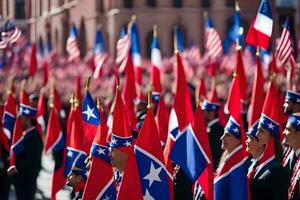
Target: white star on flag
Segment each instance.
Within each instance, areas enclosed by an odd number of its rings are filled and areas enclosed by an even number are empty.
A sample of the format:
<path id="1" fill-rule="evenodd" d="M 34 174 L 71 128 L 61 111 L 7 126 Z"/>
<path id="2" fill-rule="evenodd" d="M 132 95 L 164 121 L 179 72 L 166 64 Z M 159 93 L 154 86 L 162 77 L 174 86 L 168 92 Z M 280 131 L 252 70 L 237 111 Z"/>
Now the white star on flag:
<path id="1" fill-rule="evenodd" d="M 155 200 L 150 194 L 148 190 L 146 189 L 144 197 L 143 195 L 143 200 Z"/>
<path id="2" fill-rule="evenodd" d="M 240 130 L 236 127 L 232 130 L 236 133 L 240 132 L 238 131 Z"/>
<path id="3" fill-rule="evenodd" d="M 99 149 L 97 151 L 100 156 L 102 154 L 105 155 L 105 149 L 102 149 L 100 146 Z"/>
<path id="4" fill-rule="evenodd" d="M 24 112 L 25 114 L 29 114 L 30 113 L 29 109 L 25 109 Z"/>
<path id="5" fill-rule="evenodd" d="M 86 109 L 83 113 L 87 115 L 87 119 L 89 122 L 90 117 L 96 118 L 97 119 L 96 115 L 93 113 L 94 107 L 92 110 L 89 106 L 88 104 L 87 106 L 87 111 Z"/>
<path id="6" fill-rule="evenodd" d="M 156 168 L 154 166 L 152 161 L 151 164 L 149 174 L 146 175 L 143 179 L 149 180 L 149 187 L 151 186 L 154 181 L 162 182 L 161 181 L 161 180 L 159 176 L 160 170 L 161 172 L 162 167 Z"/>
<path id="7" fill-rule="evenodd" d="M 297 127 L 300 123 L 300 120 L 297 120 Z"/>
<path id="8" fill-rule="evenodd" d="M 118 139 L 117 141 L 113 136 L 111 139 L 111 143 L 113 144 L 117 144 Z"/>
<path id="9" fill-rule="evenodd" d="M 125 145 L 128 146 L 132 146 L 131 145 L 130 141 L 125 140 L 127 141 L 123 144 Z"/>
<path id="10" fill-rule="evenodd" d="M 274 126 L 271 122 L 268 124 L 268 128 L 272 129 L 273 131 L 274 127 Z"/>
<path id="11" fill-rule="evenodd" d="M 110 200 L 110 197 L 107 195 L 106 195 L 103 200 Z"/>
<path id="12" fill-rule="evenodd" d="M 73 153 L 70 151 L 68 151 L 67 156 L 72 157 L 73 157 Z"/>

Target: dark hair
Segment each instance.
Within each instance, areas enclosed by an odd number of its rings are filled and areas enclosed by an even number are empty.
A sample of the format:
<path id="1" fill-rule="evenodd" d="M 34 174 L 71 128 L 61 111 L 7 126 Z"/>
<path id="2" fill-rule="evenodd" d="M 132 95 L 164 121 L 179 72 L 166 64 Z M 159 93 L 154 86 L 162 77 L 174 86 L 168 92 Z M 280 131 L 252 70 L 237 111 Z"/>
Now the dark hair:
<path id="1" fill-rule="evenodd" d="M 283 147 L 280 141 L 279 136 L 277 136 L 273 137 L 273 135 L 271 134 L 272 136 L 270 136 L 274 138 L 274 144 L 275 153 L 275 157 L 278 161 L 282 162 L 283 158 Z"/>

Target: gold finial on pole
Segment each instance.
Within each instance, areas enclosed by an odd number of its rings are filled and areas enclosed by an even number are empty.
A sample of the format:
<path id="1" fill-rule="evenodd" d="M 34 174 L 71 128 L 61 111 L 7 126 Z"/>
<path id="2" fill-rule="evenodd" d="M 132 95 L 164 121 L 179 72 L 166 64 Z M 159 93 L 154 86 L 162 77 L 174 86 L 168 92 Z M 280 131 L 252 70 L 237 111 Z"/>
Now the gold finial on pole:
<path id="1" fill-rule="evenodd" d="M 86 91 L 88 91 L 91 80 L 91 76 L 88 76 L 85 88 Z"/>

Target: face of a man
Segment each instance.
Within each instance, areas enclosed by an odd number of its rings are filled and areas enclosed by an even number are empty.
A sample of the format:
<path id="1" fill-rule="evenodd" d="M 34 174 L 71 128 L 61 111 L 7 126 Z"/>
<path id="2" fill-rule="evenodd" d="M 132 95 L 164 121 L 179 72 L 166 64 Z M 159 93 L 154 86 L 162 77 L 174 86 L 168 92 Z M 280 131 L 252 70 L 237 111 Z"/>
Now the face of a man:
<path id="1" fill-rule="evenodd" d="M 283 138 L 283 143 L 291 146 L 294 146 L 295 143 L 299 141 L 299 137 L 300 137 L 298 132 L 294 129 L 292 125 L 288 122 L 283 133 L 284 139 Z"/>
<path id="2" fill-rule="evenodd" d="M 246 142 L 246 151 L 252 155 L 253 155 L 257 152 L 259 151 L 259 142 L 255 137 L 249 136 L 248 135 Z"/>
<path id="3" fill-rule="evenodd" d="M 69 173 L 67 177 L 67 185 L 71 187 L 74 187 L 76 185 L 77 181 L 77 176 L 79 176 L 73 173 Z"/>
<path id="4" fill-rule="evenodd" d="M 120 151 L 116 148 L 112 148 L 110 152 L 109 157 L 110 157 L 112 166 L 116 168 L 121 171 L 123 171 L 123 170 L 125 166 L 126 160 L 128 156 L 127 154 L 121 151 Z"/>
<path id="5" fill-rule="evenodd" d="M 290 101 L 285 101 L 285 103 L 283 105 L 283 110 L 284 114 L 288 115 L 292 114 L 293 110 L 293 103 Z"/>
<path id="6" fill-rule="evenodd" d="M 261 127 L 259 127 L 257 132 L 256 135 L 257 136 L 259 140 L 259 144 L 262 145 L 267 145 L 269 140 L 270 134 L 265 128 Z"/>
<path id="7" fill-rule="evenodd" d="M 237 138 L 231 134 L 227 132 L 224 132 L 223 136 L 221 137 L 222 145 L 222 149 L 227 150 L 229 152 L 233 151 L 240 143 L 240 139 Z"/>

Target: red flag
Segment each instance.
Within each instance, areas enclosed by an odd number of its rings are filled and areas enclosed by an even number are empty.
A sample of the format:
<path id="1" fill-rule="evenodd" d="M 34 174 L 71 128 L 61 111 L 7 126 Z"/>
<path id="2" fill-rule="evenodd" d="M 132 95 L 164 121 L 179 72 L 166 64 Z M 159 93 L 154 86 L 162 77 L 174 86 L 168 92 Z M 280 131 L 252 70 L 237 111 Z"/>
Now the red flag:
<path id="1" fill-rule="evenodd" d="M 236 71 L 237 75 L 238 73 L 239 84 L 241 99 L 241 100 L 246 101 L 247 101 L 247 81 L 244 69 L 244 66 L 242 57 L 242 53 L 241 48 L 237 50 L 237 56 Z"/>
<path id="2" fill-rule="evenodd" d="M 32 44 L 31 54 L 29 66 L 28 75 L 32 77 L 34 76 L 37 70 L 37 65 L 36 50 L 36 45 L 34 44 Z"/>
<path id="3" fill-rule="evenodd" d="M 46 130 L 46 126 L 44 117 L 46 113 L 45 100 L 44 94 L 43 91 L 41 91 L 39 97 L 37 108 L 37 121 L 40 127 L 42 132 L 44 133 Z"/>
<path id="4" fill-rule="evenodd" d="M 142 190 L 141 188 L 140 177 L 138 173 L 137 161 L 136 160 L 133 150 L 131 150 L 127 159 L 122 179 L 118 193 L 117 198 L 119 200 L 129 200 L 127 199 L 134 200 L 142 200 L 143 198 Z"/>
<path id="5" fill-rule="evenodd" d="M 109 152 L 106 139 L 107 137 L 108 128 L 106 124 L 106 120 L 103 112 L 100 111 L 101 123 L 98 127 L 97 132 L 94 139 L 91 151 L 92 159 L 88 178 L 85 187 L 83 195 L 83 199 L 101 199 L 107 196 L 110 197 L 114 197 L 116 194 L 114 184 L 112 167 L 109 162 L 110 160 L 108 156 Z"/>
<path id="6" fill-rule="evenodd" d="M 260 57 L 258 56 L 256 56 L 256 61 L 257 65 L 255 73 L 254 81 L 252 89 L 251 104 L 249 108 L 249 121 L 248 126 L 250 131 L 256 123 L 257 125 L 260 117 L 262 110 L 264 99 L 265 94 L 264 93 L 264 87 L 263 89 L 264 83 L 264 79 L 262 71 Z M 257 129 L 253 130 L 254 131 L 258 130 Z"/>
<path id="7" fill-rule="evenodd" d="M 135 84 L 135 80 L 134 67 L 132 61 L 131 55 L 129 54 L 128 54 L 126 63 L 125 72 L 125 78 L 123 92 L 123 96 L 127 113 L 128 118 L 131 128 L 134 128 L 136 123 L 136 117 L 134 111 L 134 101 L 137 96 L 136 88 Z"/>
<path id="8" fill-rule="evenodd" d="M 164 147 L 166 143 L 168 134 L 168 129 L 169 115 L 169 111 L 164 101 L 164 98 L 161 96 L 158 104 L 156 116 L 155 120 L 156 120 L 157 125 L 160 136 L 160 141 L 162 146 Z"/>
<path id="9" fill-rule="evenodd" d="M 43 86 L 46 86 L 48 82 L 49 78 L 49 68 L 47 60 L 44 60 L 43 65 L 43 71 L 44 71 L 43 75 L 44 81 L 43 82 Z"/>
<path id="10" fill-rule="evenodd" d="M 176 88 L 176 93 L 174 99 L 174 104 L 173 106 L 176 113 L 177 114 L 179 129 L 181 131 L 188 126 L 188 124 L 192 121 L 193 115 L 191 102 L 186 80 L 185 75 L 184 69 L 181 58 L 179 53 L 176 53 L 177 61 L 177 67 Z"/>
<path id="11" fill-rule="evenodd" d="M 62 104 L 60 99 L 60 95 L 57 90 L 55 86 L 54 85 L 54 89 L 53 96 L 54 94 L 53 98 L 54 106 L 58 111 L 61 109 L 61 104 Z"/>
<path id="12" fill-rule="evenodd" d="M 62 189 L 65 184 L 66 180 L 66 178 L 64 175 L 65 152 L 64 148 L 65 146 L 65 142 L 62 130 L 61 129 L 58 113 L 58 112 L 55 108 L 51 108 L 47 129 L 45 147 L 45 152 L 47 153 L 51 151 L 53 152 L 55 160 L 55 164 L 54 171 L 52 175 L 51 190 L 51 200 L 55 200 L 56 198 L 56 193 L 61 189 Z M 61 160 L 56 160 L 59 158 L 56 158 L 57 154 L 61 154 L 62 156 Z"/>
<path id="13" fill-rule="evenodd" d="M 81 83 L 81 77 L 79 74 L 76 79 L 77 90 L 76 91 L 76 97 L 79 102 L 80 105 L 82 101 Z"/>
<path id="14" fill-rule="evenodd" d="M 12 144 L 10 151 L 10 158 L 11 156 L 10 163 L 10 167 L 15 166 L 15 163 L 16 155 L 21 154 L 24 148 L 24 139 L 22 126 L 20 117 L 17 117 L 16 119 L 13 133 Z"/>
<path id="15" fill-rule="evenodd" d="M 197 89 L 198 96 L 197 99 L 199 99 L 201 101 L 205 99 L 206 99 L 207 95 L 206 89 L 205 82 L 203 78 L 201 78 L 199 82 L 199 85 Z"/>
<path id="16" fill-rule="evenodd" d="M 206 130 L 206 126 L 204 120 L 202 110 L 200 106 L 198 106 L 195 113 L 193 123 L 192 121 L 192 126 L 195 133 L 196 134 L 198 135 L 199 141 L 210 161 L 211 161 L 206 168 L 199 177 L 197 181 L 201 186 L 205 194 L 207 200 L 212 200 L 214 199 L 213 194 L 214 194 L 213 187 L 214 189 L 213 182 L 214 177 L 213 166 L 212 157 L 210 148 L 209 143 L 208 135 Z"/>

